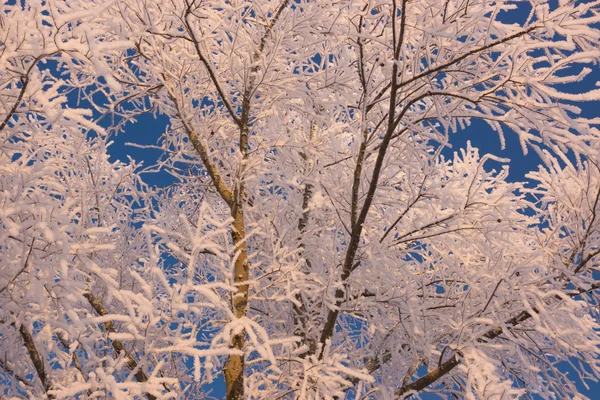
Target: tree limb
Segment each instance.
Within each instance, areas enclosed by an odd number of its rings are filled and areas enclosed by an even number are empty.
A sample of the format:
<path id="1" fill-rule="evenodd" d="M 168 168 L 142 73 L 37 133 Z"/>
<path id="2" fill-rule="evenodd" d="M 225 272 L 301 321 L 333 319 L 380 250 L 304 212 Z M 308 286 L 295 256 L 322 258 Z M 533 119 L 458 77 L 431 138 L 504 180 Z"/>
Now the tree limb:
<path id="1" fill-rule="evenodd" d="M 55 398 L 54 394 L 48 393 L 51 389 L 52 391 L 53 384 L 50 378 L 46 375 L 44 361 L 40 356 L 36 348 L 35 343 L 31 334 L 23 322 L 20 326 L 19 331 L 22 339 L 29 354 L 31 360 L 36 370 L 38 376 L 42 384 L 44 391 L 50 400 Z"/>
<path id="2" fill-rule="evenodd" d="M 128 367 L 133 372 L 135 377 L 138 382 L 143 383 L 149 381 L 141 366 L 139 366 L 136 360 L 128 351 L 120 340 L 115 339 L 111 339 L 112 346 L 118 354 L 122 354 L 125 356 Z M 105 316 L 109 314 L 102 304 L 100 300 L 93 296 L 91 292 L 85 292 L 83 295 L 98 315 Z M 110 333 L 116 333 L 116 330 L 112 321 L 106 321 L 104 324 L 106 331 Z M 148 400 L 156 400 L 155 396 L 149 393 L 145 393 Z"/>
<path id="3" fill-rule="evenodd" d="M 459 365 L 461 361 L 458 355 L 454 354 L 451 358 L 440 364 L 439 366 L 420 378 L 407 385 L 402 386 L 395 394 L 398 396 L 402 396 L 410 392 L 418 392 L 437 381 L 452 371 L 455 367 Z M 516 316 L 511 318 L 504 323 L 489 330 L 475 340 L 480 343 L 485 343 L 496 338 L 505 332 L 503 326 L 510 329 L 532 318 L 532 314 L 527 311 L 522 311 Z M 600 288 L 600 283 L 592 285 L 589 289 L 579 289 L 574 292 L 567 294 L 571 297 L 575 297 L 579 295 L 591 292 Z"/>

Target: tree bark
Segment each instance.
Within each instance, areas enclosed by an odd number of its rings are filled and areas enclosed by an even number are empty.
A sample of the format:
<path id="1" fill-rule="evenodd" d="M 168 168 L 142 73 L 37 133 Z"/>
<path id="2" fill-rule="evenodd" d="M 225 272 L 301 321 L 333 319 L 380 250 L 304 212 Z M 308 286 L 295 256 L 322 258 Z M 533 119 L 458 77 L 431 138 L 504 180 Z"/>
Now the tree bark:
<path id="1" fill-rule="evenodd" d="M 232 306 L 236 317 L 241 318 L 246 315 L 248 300 L 249 285 L 247 284 L 249 273 L 244 219 L 242 205 L 240 200 L 235 200 L 240 204 L 237 204 L 233 211 L 234 220 L 231 234 L 234 244 L 237 256 L 234 263 L 234 280 L 237 286 L 237 290 L 232 300 Z M 226 392 L 228 400 L 240 400 L 244 398 L 244 378 L 245 355 L 230 355 L 227 360 L 224 367 L 224 373 L 226 384 Z M 232 337 L 231 347 L 235 349 L 243 351 L 245 344 L 245 330 Z"/>
<path id="2" fill-rule="evenodd" d="M 52 383 L 49 377 L 46 375 L 44 361 L 40 356 L 36 348 L 33 338 L 31 334 L 24 324 L 21 324 L 19 331 L 29 355 L 32 362 L 36 370 L 38 376 L 41 382 L 45 392 L 49 399 L 53 399 L 56 397 L 53 395 L 48 393 L 52 388 Z"/>

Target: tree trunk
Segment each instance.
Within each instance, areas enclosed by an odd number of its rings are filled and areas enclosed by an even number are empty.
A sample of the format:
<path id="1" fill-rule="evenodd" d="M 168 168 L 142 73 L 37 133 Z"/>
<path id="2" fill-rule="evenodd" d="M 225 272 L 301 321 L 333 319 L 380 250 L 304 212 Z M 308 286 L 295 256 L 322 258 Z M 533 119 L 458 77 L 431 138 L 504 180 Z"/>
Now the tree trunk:
<path id="1" fill-rule="evenodd" d="M 232 238 L 234 243 L 237 256 L 234 265 L 234 281 L 237 285 L 237 291 L 232 300 L 232 306 L 236 317 L 240 318 L 246 315 L 247 308 L 249 287 L 247 283 L 249 274 L 247 254 L 247 248 L 245 240 L 245 227 L 241 200 L 236 198 L 236 204 L 233 209 L 233 213 L 234 219 L 232 231 Z M 224 372 L 226 384 L 226 392 L 228 400 L 239 400 L 244 398 L 244 369 L 245 359 L 244 355 L 230 355 L 228 358 L 224 367 Z M 233 337 L 231 344 L 232 349 L 243 351 L 245 343 L 245 331 L 243 331 Z"/>

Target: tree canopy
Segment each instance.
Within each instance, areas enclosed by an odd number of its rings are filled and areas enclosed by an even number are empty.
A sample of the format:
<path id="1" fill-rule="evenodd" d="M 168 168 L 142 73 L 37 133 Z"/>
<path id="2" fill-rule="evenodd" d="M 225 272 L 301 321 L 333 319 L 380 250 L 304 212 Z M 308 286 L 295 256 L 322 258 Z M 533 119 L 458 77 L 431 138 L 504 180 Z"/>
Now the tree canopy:
<path id="1" fill-rule="evenodd" d="M 432 394 L 444 398 L 489 399 L 522 398 L 582 398 L 577 387 L 600 379 L 598 304 L 600 285 L 600 118 L 586 111 L 600 100 L 600 1 L 410 0 L 26 0 L 4 2 L 0 9 L 0 387 L 5 398 L 92 399 L 207 399 L 221 381 L 228 399 L 398 399 Z M 143 135 L 128 131 L 145 114 L 168 119 L 168 125 L 156 144 L 137 147 L 161 150 L 155 164 L 110 160 L 110 143 L 119 134 L 135 145 Z M 519 139 L 519 154 L 535 153 L 540 160 L 523 179 L 509 179 L 511 160 L 484 153 L 471 144 L 453 148 L 455 133 L 466 130 L 473 137 L 487 136 L 503 149 L 508 135 Z M 172 183 L 156 186 L 145 179 L 152 170 L 170 174 Z M 490 128 L 480 131 L 472 127 L 478 120 Z"/>

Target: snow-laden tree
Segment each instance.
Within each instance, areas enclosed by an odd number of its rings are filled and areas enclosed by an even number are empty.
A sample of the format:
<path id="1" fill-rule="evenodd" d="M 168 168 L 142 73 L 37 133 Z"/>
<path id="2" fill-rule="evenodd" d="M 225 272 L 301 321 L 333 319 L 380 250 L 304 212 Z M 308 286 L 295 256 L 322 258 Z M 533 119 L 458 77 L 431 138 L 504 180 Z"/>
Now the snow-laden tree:
<path id="1" fill-rule="evenodd" d="M 600 101 L 593 70 L 600 62 L 600 1 L 373 0 L 169 0 L 26 0 L 3 3 L 0 15 L 0 382 L 6 398 L 204 399 L 224 379 L 227 399 L 393 399 L 432 393 L 447 398 L 580 398 L 576 386 L 600 379 L 600 328 L 597 311 L 600 286 L 600 120 L 582 113 L 578 103 Z M 163 154 L 150 169 L 171 174 L 175 183 L 158 188 L 145 184 L 139 163 L 110 162 L 107 149 L 116 134 L 139 140 L 127 130 L 143 112 L 166 116 L 170 123 L 156 146 Z M 495 133 L 468 131 L 504 143 L 504 135 L 517 135 L 523 153 L 535 151 L 541 160 L 521 183 L 508 180 L 510 162 L 472 147 L 450 150 L 454 134 L 477 120 L 485 121 Z"/>

